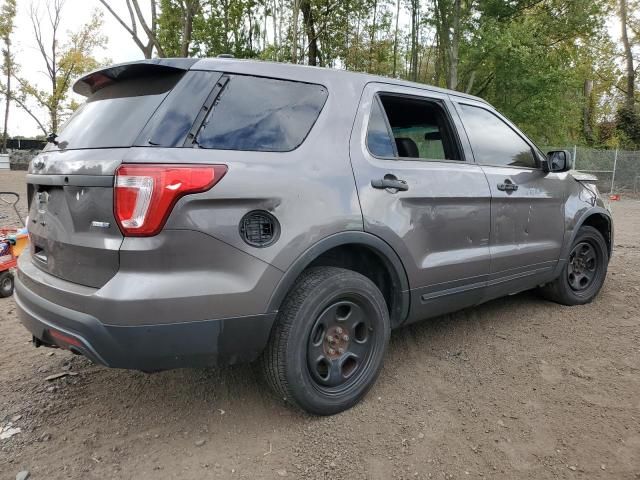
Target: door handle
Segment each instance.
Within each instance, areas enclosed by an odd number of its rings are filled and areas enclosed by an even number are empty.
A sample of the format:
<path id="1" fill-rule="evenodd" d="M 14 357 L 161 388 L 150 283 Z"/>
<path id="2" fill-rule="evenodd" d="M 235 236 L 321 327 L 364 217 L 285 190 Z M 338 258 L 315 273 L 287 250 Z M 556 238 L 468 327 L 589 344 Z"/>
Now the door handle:
<path id="1" fill-rule="evenodd" d="M 384 178 L 371 181 L 371 187 L 378 189 L 394 189 L 398 191 L 408 191 L 409 187 L 406 181 L 398 179 L 393 174 L 387 174 Z"/>
<path id="2" fill-rule="evenodd" d="M 514 184 L 510 179 L 507 179 L 503 181 L 505 182 L 497 185 L 498 190 L 508 192 L 512 192 L 518 190 L 518 185 Z"/>

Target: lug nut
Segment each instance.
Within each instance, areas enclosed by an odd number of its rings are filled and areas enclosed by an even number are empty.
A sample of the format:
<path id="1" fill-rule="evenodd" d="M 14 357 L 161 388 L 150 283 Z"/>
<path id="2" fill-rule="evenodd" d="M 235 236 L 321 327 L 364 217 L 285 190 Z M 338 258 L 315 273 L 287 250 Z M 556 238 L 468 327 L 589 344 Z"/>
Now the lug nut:
<path id="1" fill-rule="evenodd" d="M 344 354 L 345 351 L 344 348 L 339 348 L 338 351 L 339 354 Z"/>
<path id="2" fill-rule="evenodd" d="M 341 327 L 337 327 L 336 329 L 336 333 L 339 335 L 342 334 L 343 330 Z"/>
<path id="3" fill-rule="evenodd" d="M 342 336 L 342 340 L 345 342 L 348 342 L 349 340 L 349 336 L 345 334 Z"/>
<path id="4" fill-rule="evenodd" d="M 326 339 L 329 343 L 333 343 L 335 342 L 335 338 L 333 336 L 329 335 L 327 335 Z"/>
<path id="5" fill-rule="evenodd" d="M 335 349 L 331 348 L 328 351 L 329 355 L 335 355 L 336 352 Z"/>

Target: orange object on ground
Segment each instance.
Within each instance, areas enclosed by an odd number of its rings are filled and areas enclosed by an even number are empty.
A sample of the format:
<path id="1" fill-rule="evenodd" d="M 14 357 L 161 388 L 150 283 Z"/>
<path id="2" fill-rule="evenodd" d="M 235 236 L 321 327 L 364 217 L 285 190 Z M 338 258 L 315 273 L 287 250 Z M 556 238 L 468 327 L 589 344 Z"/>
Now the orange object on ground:
<path id="1" fill-rule="evenodd" d="M 613 201 L 619 201 L 620 199 L 620 195 L 618 194 L 613 194 L 608 198 Z"/>

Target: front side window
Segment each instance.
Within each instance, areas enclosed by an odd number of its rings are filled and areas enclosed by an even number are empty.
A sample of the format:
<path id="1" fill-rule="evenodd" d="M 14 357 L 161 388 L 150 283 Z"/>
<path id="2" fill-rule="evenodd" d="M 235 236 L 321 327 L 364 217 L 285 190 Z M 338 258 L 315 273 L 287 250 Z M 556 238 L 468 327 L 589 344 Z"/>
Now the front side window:
<path id="1" fill-rule="evenodd" d="M 391 156 L 388 152 L 394 149 L 386 143 L 393 142 L 397 158 L 404 159 L 429 160 L 461 160 L 460 154 L 444 109 L 438 102 L 417 97 L 392 94 L 380 94 L 379 99 L 380 107 L 373 107 L 367 139 L 369 149 L 373 155 L 387 157 Z M 391 135 L 386 127 L 387 120 L 390 127 Z M 385 155 L 379 154 L 384 151 Z"/>
<path id="2" fill-rule="evenodd" d="M 328 96 L 327 89 L 319 85 L 249 76 L 233 75 L 220 94 L 196 139 L 196 143 L 202 148 L 232 150 L 284 152 L 294 150 L 303 142 L 319 115 Z"/>
<path id="3" fill-rule="evenodd" d="M 460 104 L 461 117 L 470 141 L 476 162 L 485 165 L 508 166 L 514 166 L 532 168 L 536 168 L 537 164 L 531 147 L 508 125 L 498 117 L 489 111 L 483 108 L 464 104 Z"/>

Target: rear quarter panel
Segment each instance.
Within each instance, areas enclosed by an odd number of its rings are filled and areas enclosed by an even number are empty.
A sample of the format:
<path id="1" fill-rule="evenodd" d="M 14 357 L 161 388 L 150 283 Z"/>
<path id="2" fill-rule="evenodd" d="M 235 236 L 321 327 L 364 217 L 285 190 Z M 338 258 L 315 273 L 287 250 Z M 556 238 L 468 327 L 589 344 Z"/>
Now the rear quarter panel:
<path id="1" fill-rule="evenodd" d="M 362 230 L 362 218 L 349 157 L 349 140 L 361 87 L 350 83 L 336 85 L 323 82 L 321 77 L 314 81 L 327 87 L 329 96 L 316 122 L 302 145 L 290 152 L 255 152 L 190 148 L 131 148 L 124 160 L 125 163 L 159 163 L 228 164 L 228 171 L 223 179 L 211 190 L 202 194 L 186 196 L 176 204 L 166 224 L 165 229 L 184 229 L 202 232 L 228 244 L 284 271 L 307 249 L 322 238 L 344 230 Z M 239 223 L 243 216 L 253 210 L 266 210 L 275 216 L 280 224 L 279 240 L 266 248 L 256 248 L 245 243 L 239 233 Z M 303 81 L 313 81 L 313 78 L 299 78 Z"/>

